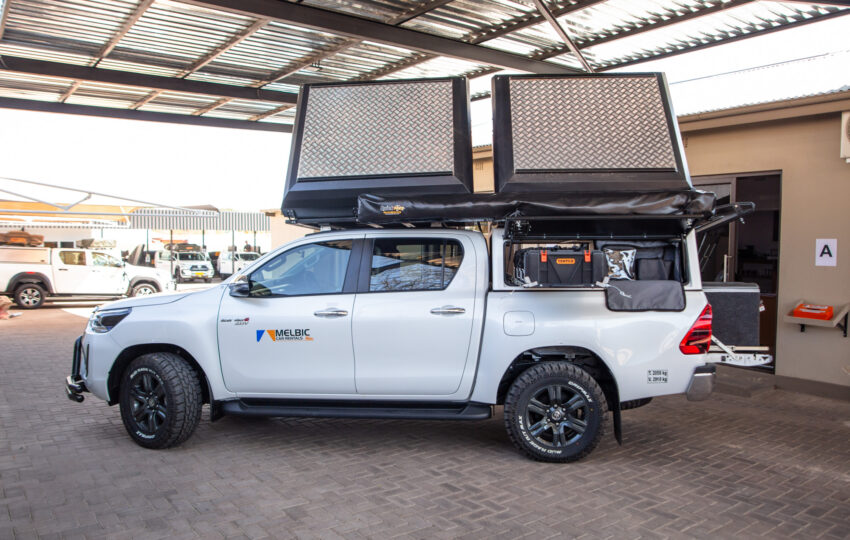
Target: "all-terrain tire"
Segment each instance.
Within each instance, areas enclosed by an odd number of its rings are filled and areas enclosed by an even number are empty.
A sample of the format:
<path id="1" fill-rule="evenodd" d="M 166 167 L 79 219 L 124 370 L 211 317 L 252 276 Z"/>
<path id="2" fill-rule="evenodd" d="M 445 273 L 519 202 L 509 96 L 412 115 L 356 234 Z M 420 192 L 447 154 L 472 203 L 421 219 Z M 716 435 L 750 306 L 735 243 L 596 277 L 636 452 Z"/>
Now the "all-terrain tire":
<path id="1" fill-rule="evenodd" d="M 194 432 L 201 418 L 202 404 L 202 392 L 197 372 L 184 360 L 174 353 L 160 352 L 142 355 L 131 362 L 122 376 L 119 398 L 122 420 L 131 438 L 142 447 L 153 449 L 164 449 L 180 445 Z"/>
<path id="2" fill-rule="evenodd" d="M 14 300 L 18 307 L 22 309 L 37 309 L 43 305 L 47 295 L 46 291 L 42 286 L 32 283 L 26 283 L 17 287 L 14 293 Z"/>
<path id="3" fill-rule="evenodd" d="M 535 460 L 550 462 L 569 462 L 578 460 L 590 454 L 597 445 L 606 431 L 607 417 L 607 403 L 603 391 L 590 374 L 578 366 L 565 362 L 544 362 L 527 369 L 513 382 L 505 398 L 504 419 L 508 434 L 512 442 L 522 453 Z"/>

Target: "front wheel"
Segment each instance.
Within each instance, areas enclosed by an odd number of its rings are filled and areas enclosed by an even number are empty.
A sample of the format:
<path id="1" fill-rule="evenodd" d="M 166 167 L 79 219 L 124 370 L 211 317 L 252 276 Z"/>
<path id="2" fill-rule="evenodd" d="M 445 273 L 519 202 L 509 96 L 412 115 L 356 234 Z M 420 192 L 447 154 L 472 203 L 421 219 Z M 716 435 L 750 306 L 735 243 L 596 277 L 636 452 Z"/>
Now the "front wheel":
<path id="1" fill-rule="evenodd" d="M 197 373 L 178 355 L 171 353 L 151 353 L 139 357 L 132 361 L 124 373 L 119 392 L 121 416 L 127 432 L 136 443 L 146 448 L 161 449 L 177 446 L 190 437 L 200 421 L 202 406 L 202 393 Z"/>
<path id="2" fill-rule="evenodd" d="M 605 431 L 607 404 L 603 391 L 591 375 L 579 367 L 567 362 L 545 362 L 527 369 L 512 383 L 505 400 L 504 419 L 509 437 L 518 449 L 532 459 L 550 462 L 567 462 L 579 460 L 587 455 L 597 446 Z"/>
<path id="3" fill-rule="evenodd" d="M 157 288 L 151 284 L 147 283 L 140 283 L 133 287 L 130 295 L 134 297 L 139 296 L 151 295 L 158 292 Z"/>
<path id="4" fill-rule="evenodd" d="M 15 291 L 14 296 L 15 302 L 21 309 L 35 309 L 42 306 L 46 298 L 46 292 L 44 288 L 36 284 L 28 284 L 30 283 L 19 286 Z"/>

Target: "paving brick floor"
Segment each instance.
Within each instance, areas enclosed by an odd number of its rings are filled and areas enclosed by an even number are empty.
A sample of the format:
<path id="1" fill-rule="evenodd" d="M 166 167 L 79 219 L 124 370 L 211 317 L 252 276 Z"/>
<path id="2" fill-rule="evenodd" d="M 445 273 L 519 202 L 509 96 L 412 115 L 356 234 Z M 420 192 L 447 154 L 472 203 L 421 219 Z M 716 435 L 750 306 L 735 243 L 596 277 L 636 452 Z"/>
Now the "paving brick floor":
<path id="1" fill-rule="evenodd" d="M 9 321 L 0 321 L 0 538 L 390 538 L 674 538 L 848 538 L 850 534 L 850 403 L 770 390 L 751 399 L 717 394 L 705 403 L 690 403 L 680 396 L 658 399 L 645 408 L 624 413 L 625 445 L 619 448 L 610 436 L 587 460 L 571 465 L 541 464 L 516 454 L 503 430 L 501 414 L 489 421 L 473 423 L 382 421 L 252 419 L 226 418 L 212 425 L 205 417 L 194 436 L 183 446 L 169 451 L 149 451 L 134 445 L 125 433 L 117 410 L 93 398 L 77 405 L 65 398 L 61 383 L 69 367 L 73 338 L 82 331 L 85 319 L 48 307 Z"/>

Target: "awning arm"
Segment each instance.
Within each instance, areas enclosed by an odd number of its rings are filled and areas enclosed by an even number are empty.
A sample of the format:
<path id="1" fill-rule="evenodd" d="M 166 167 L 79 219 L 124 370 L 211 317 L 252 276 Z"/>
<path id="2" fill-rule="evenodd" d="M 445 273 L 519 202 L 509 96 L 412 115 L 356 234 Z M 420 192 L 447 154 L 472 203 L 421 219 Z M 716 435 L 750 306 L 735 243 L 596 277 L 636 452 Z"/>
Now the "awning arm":
<path id="1" fill-rule="evenodd" d="M 696 233 L 702 233 L 733 221 L 739 219 L 743 221 L 743 217 L 752 213 L 755 211 L 755 203 L 751 202 L 739 202 L 733 204 L 718 206 L 713 216 L 696 227 L 694 229 Z"/>

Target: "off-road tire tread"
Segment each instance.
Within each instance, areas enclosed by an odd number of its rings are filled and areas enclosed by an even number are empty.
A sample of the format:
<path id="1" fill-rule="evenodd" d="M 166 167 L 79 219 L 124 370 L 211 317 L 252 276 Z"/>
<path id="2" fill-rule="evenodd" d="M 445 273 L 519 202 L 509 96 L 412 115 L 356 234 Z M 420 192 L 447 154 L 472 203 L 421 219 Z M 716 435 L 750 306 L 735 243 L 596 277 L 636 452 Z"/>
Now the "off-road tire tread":
<path id="1" fill-rule="evenodd" d="M 538 364 L 528 368 L 514 380 L 505 398 L 504 407 L 504 422 L 509 438 L 516 448 L 528 457 L 537 461 L 562 463 L 577 461 L 585 457 L 595 449 L 608 429 L 609 420 L 607 402 L 603 391 L 594 378 L 586 371 L 574 364 L 561 361 L 552 361 Z M 522 393 L 528 386 L 536 383 L 542 377 L 569 377 L 585 387 L 598 402 L 602 417 L 600 427 L 593 440 L 579 453 L 563 458 L 556 458 L 539 454 L 528 447 L 523 441 L 522 436 L 514 420 L 516 407 Z"/>
<path id="2" fill-rule="evenodd" d="M 203 404 L 200 381 L 196 372 L 186 361 L 176 354 L 165 352 L 157 352 L 140 356 L 129 364 L 121 383 L 126 382 L 126 375 L 139 366 L 139 360 L 145 360 L 150 361 L 161 377 L 166 384 L 173 387 L 176 391 L 170 397 L 173 403 L 168 412 L 176 419 L 171 423 L 172 429 L 167 439 L 157 442 L 153 445 L 143 444 L 146 448 L 161 449 L 171 448 L 180 445 L 190 437 L 200 422 Z"/>

